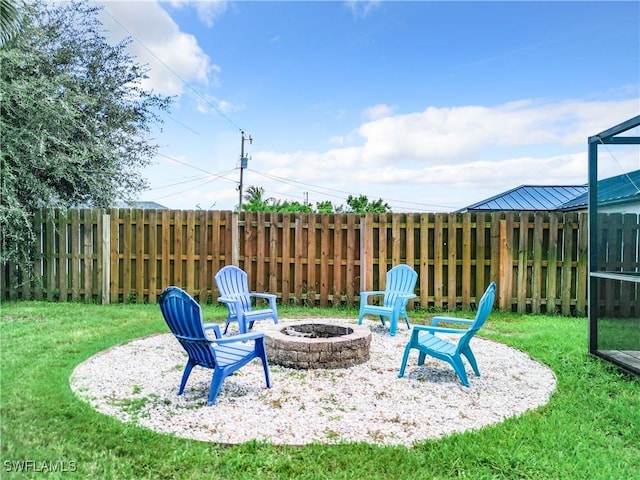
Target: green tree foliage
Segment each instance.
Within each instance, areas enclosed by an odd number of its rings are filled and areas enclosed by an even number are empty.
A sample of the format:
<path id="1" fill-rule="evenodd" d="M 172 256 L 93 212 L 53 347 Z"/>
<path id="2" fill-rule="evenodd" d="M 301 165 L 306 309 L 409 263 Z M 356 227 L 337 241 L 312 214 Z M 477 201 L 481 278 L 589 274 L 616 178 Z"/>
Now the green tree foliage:
<path id="1" fill-rule="evenodd" d="M 389 205 L 381 199 L 374 201 L 370 201 L 367 196 L 363 195 L 356 196 L 350 195 L 347 199 L 347 204 L 349 208 L 345 211 L 349 213 L 365 214 L 366 213 L 381 213 L 390 212 L 391 210 Z"/>
<path id="2" fill-rule="evenodd" d="M 243 197 L 246 203 L 243 206 L 243 210 L 252 212 L 269 211 L 275 204 L 275 199 L 271 198 L 264 199 L 265 188 L 256 186 L 248 186 Z"/>
<path id="3" fill-rule="evenodd" d="M 101 7 L 79 0 L 61 3 L 39 0 L 21 5 L 19 33 L 0 50 L 0 107 L 2 196 L 0 204 L 0 227 L 2 231 L 1 261 L 11 260 L 26 268 L 31 262 L 29 247 L 34 240 L 30 221 L 35 209 L 41 207 L 65 207 L 81 204 L 100 207 L 112 206 L 116 200 L 128 200 L 147 186 L 140 174 L 140 169 L 149 164 L 157 149 L 152 137 L 152 125 L 161 123 L 160 112 L 169 108 L 172 99 L 159 96 L 141 87 L 141 81 L 147 76 L 147 68 L 140 65 L 126 52 L 127 41 L 112 46 L 106 41 L 98 15 Z"/>
<path id="4" fill-rule="evenodd" d="M 381 199 L 375 201 L 371 201 L 364 195 L 357 196 L 350 195 L 347 199 L 347 208 L 341 205 L 336 207 L 329 201 L 317 202 L 315 209 L 310 205 L 297 202 L 285 201 L 281 202 L 271 197 L 265 198 L 265 188 L 257 186 L 248 186 L 243 197 L 246 202 L 243 206 L 243 211 L 254 212 L 304 213 L 321 213 L 325 214 L 334 213 L 353 213 L 357 214 L 376 213 L 383 213 L 391 211 L 390 206 Z"/>
<path id="5" fill-rule="evenodd" d="M 321 202 L 317 202 L 316 207 L 317 214 L 318 213 L 332 213 L 334 212 L 334 208 L 333 204 L 329 201 L 323 201 Z"/>
<path id="6" fill-rule="evenodd" d="M 14 37 L 20 31 L 21 15 L 18 6 L 18 0 L 0 0 L 0 47 L 2 47 Z"/>

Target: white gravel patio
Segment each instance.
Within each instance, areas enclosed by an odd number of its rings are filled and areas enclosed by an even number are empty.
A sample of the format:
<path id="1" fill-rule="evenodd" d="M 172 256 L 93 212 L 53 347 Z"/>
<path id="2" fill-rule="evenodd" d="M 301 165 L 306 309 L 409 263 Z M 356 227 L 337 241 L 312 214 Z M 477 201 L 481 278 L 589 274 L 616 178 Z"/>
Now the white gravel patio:
<path id="1" fill-rule="evenodd" d="M 208 442 L 235 444 L 255 439 L 276 444 L 301 445 L 312 443 L 362 442 L 411 446 L 417 442 L 497 423 L 547 403 L 556 386 L 556 380 L 552 371 L 523 352 L 499 343 L 475 337 L 471 343 L 482 376 L 476 377 L 468 366 L 470 388 L 463 387 L 449 365 L 429 357 L 423 366 L 417 367 L 417 352 L 411 353 L 404 378 L 397 378 L 403 352 L 409 335 L 405 325 L 399 325 L 397 335 L 392 338 L 379 322 L 366 320 L 362 323 L 372 329 L 370 361 L 345 369 L 317 370 L 299 370 L 270 365 L 273 388 L 266 390 L 261 363 L 256 359 L 226 380 L 214 406 L 206 406 L 212 371 L 196 367 L 190 377 L 183 396 L 176 396 L 186 358 L 185 352 L 170 332 L 135 340 L 99 353 L 76 367 L 69 381 L 73 391 L 100 412 L 156 431 Z M 310 319 L 348 324 L 354 319 Z M 286 325 L 288 321 L 281 318 L 280 323 Z"/>

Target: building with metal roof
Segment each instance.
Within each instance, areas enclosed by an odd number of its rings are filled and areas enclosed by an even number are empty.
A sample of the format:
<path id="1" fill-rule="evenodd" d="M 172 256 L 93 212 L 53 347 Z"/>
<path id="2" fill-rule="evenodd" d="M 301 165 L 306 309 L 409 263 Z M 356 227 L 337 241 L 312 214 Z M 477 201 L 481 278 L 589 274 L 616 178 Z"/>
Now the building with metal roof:
<path id="1" fill-rule="evenodd" d="M 473 204 L 459 210 L 459 212 L 474 211 L 478 212 L 495 211 L 523 211 L 527 210 L 542 211 L 555 211 L 561 208 L 561 206 L 579 196 L 588 192 L 588 188 L 586 184 L 584 185 L 546 186 L 522 185 L 500 194 Z"/>
<path id="2" fill-rule="evenodd" d="M 598 211 L 605 213 L 611 210 L 620 213 L 633 213 L 640 214 L 640 170 L 636 170 L 616 176 L 603 179 L 598 181 Z M 586 209 L 588 204 L 588 192 L 585 192 L 562 205 L 558 210 L 567 211 Z"/>
<path id="3" fill-rule="evenodd" d="M 479 212 L 502 211 L 567 211 L 586 210 L 588 203 L 588 185 L 553 186 L 545 186 L 523 185 L 468 206 L 458 211 L 460 213 L 468 211 Z M 610 210 L 622 213 L 633 213 L 640 214 L 640 169 L 600 180 L 598 184 L 598 197 L 599 211 L 604 213 Z"/>

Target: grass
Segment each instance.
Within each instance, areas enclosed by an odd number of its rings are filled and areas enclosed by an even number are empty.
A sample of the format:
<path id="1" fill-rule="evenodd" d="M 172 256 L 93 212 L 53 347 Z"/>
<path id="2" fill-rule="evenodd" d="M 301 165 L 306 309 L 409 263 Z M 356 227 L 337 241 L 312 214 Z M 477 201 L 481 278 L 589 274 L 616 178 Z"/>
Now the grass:
<path id="1" fill-rule="evenodd" d="M 276 446 L 258 442 L 227 446 L 182 439 L 158 433 L 98 413 L 75 397 L 69 386 L 69 378 L 75 366 L 97 352 L 135 338 L 167 330 L 156 305 L 98 305 L 24 302 L 1 305 L 1 352 L 0 401 L 2 478 L 41 478 L 47 469 L 47 478 L 168 479 L 434 479 L 464 478 L 481 479 L 635 479 L 640 469 L 640 382 L 587 355 L 586 318 L 493 314 L 481 334 L 515 347 L 550 366 L 558 377 L 557 391 L 546 406 L 496 425 L 422 443 L 411 449 L 399 446 L 374 446 L 366 444 L 312 445 L 301 447 Z M 356 317 L 357 311 L 281 307 L 281 318 L 312 315 Z M 226 312 L 216 305 L 203 307 L 206 319 L 223 318 Z M 419 322 L 426 314 L 413 311 L 413 320 Z M 29 472 L 15 472 L 20 465 Z"/>
<path id="2" fill-rule="evenodd" d="M 640 343 L 640 319 L 636 318 L 627 319 L 623 318 L 598 318 L 598 346 L 599 350 L 638 350 Z"/>

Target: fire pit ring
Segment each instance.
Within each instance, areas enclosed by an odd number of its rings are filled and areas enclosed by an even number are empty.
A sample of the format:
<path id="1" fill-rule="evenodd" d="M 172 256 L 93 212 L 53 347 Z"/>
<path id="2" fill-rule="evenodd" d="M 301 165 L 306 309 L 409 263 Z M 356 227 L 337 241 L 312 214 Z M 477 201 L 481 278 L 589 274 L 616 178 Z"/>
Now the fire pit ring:
<path id="1" fill-rule="evenodd" d="M 276 325 L 265 330 L 265 344 L 269 363 L 295 369 L 325 369 L 346 368 L 366 362 L 369 358 L 370 352 L 371 332 L 369 328 L 357 325 L 352 325 L 313 321 L 303 321 Z"/>

